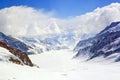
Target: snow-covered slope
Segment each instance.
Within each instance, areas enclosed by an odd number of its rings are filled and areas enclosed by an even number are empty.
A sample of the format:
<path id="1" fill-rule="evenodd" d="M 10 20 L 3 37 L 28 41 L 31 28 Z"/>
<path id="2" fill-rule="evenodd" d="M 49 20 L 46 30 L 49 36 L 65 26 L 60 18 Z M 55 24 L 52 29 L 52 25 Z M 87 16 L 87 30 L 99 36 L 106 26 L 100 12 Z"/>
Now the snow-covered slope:
<path id="1" fill-rule="evenodd" d="M 29 57 L 27 56 L 27 53 L 23 52 L 23 51 L 16 49 L 6 44 L 6 43 L 3 42 L 0 42 L 0 47 L 7 49 L 7 51 L 9 51 L 9 53 L 13 54 L 14 56 L 18 58 L 15 58 L 11 56 L 10 58 L 8 57 L 8 60 L 10 61 L 17 64 L 21 64 L 22 65 L 24 64 L 25 65 L 33 66 L 33 64 L 32 61 L 29 59 Z M 6 54 L 7 52 L 5 54 L 8 55 Z M 1 50 L 2 51 L 2 50 Z M 9 56 L 9 55 L 8 56 Z"/>
<path id="2" fill-rule="evenodd" d="M 5 43 L 11 47 L 15 48 L 16 49 L 20 50 L 29 54 L 32 53 L 27 51 L 32 47 L 29 46 L 17 39 L 12 37 L 13 36 L 8 36 L 1 32 L 0 33 L 0 41 Z"/>
<path id="3" fill-rule="evenodd" d="M 40 67 L 39 68 L 35 67 L 22 66 L 14 64 L 4 62 L 0 62 L 0 80 L 120 80 L 119 74 L 120 74 L 119 68 L 120 70 L 120 64 L 116 64 L 112 63 L 111 64 L 103 63 L 82 62 L 78 61 L 80 60 L 72 59 L 73 54 L 72 51 L 66 50 L 61 50 L 59 51 L 54 51 L 46 52 L 42 54 L 33 55 L 29 55 L 30 59 L 36 64 Z"/>
<path id="4" fill-rule="evenodd" d="M 5 62 L 12 63 L 11 60 L 12 59 L 19 60 L 17 61 L 21 62 L 22 66 L 24 64 L 21 60 L 10 52 L 8 52 L 10 51 L 2 47 L 0 47 L 0 62 Z"/>
<path id="5" fill-rule="evenodd" d="M 13 38 L 15 37 L 5 35 L 4 33 L 0 32 L 0 41 L 5 43 L 11 47 L 12 47 L 16 49 L 20 50 L 28 54 L 39 53 L 41 53 L 47 51 L 54 50 L 58 50 L 70 48 L 74 45 L 75 42 L 74 35 L 70 34 L 62 35 L 56 35 L 44 38 L 40 36 L 30 37 L 19 37 Z"/>
<path id="6" fill-rule="evenodd" d="M 66 34 L 68 35 L 56 35 L 51 37 L 47 37 L 43 39 L 42 38 L 41 36 L 29 37 L 19 37 L 18 39 L 25 43 L 29 46 L 32 48 L 28 50 L 31 52 L 32 51 L 34 53 L 41 53 L 47 51 L 54 50 L 58 50 L 72 48 L 75 43 L 74 35 L 70 34 Z"/>
<path id="7" fill-rule="evenodd" d="M 113 61 L 120 61 L 120 22 L 115 22 L 111 23 L 111 25 L 106 27 L 106 28 L 94 37 L 92 38 L 90 38 L 86 40 L 80 41 L 75 48 L 74 51 L 78 52 L 76 55 L 76 57 L 81 56 L 87 56 L 87 58 L 88 60 L 98 57 L 102 56 L 104 59 L 113 59 Z"/>

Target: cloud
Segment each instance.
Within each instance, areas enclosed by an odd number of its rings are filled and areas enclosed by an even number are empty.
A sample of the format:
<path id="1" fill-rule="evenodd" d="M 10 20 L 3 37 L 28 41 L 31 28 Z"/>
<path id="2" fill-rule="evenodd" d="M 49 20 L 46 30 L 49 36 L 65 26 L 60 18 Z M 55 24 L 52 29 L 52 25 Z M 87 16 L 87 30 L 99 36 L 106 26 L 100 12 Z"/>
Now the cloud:
<path id="1" fill-rule="evenodd" d="M 14 7 L 7 8 L 0 10 L 0 31 L 10 35 L 19 35 L 30 36 L 39 35 L 46 34 L 50 34 L 46 31 L 45 30 L 45 29 L 49 23 L 51 18 L 52 18 L 52 17 L 51 13 L 46 13 L 42 10 L 35 10 L 34 8 L 23 6 L 12 6 Z"/>
<path id="2" fill-rule="evenodd" d="M 69 19 L 63 20 L 58 20 L 58 22 L 57 23 L 63 27 L 65 31 L 70 30 L 70 32 L 71 32 L 77 36 L 75 37 L 81 38 L 79 37 L 85 34 L 88 35 L 96 34 L 98 33 L 111 23 L 111 22 L 120 21 L 120 3 L 113 3 L 109 5 L 101 8 L 98 8 L 91 12 L 87 13 L 83 15 L 77 16 Z M 66 25 L 67 27 L 67 28 L 65 27 Z"/>
<path id="3" fill-rule="evenodd" d="M 73 17 L 71 18 L 63 19 L 55 18 L 54 16 L 54 12 L 44 12 L 44 10 L 37 10 L 33 8 L 24 6 L 15 6 L 3 9 L 0 10 L 0 31 L 10 35 L 21 36 L 34 36 L 38 35 L 45 36 L 56 35 L 73 34 L 76 38 L 80 38 L 82 36 L 86 35 L 90 35 L 95 34 L 99 32 L 112 22 L 116 21 L 120 21 L 120 3 L 113 3 L 109 5 L 101 8 L 98 8 L 91 12 L 78 16 Z"/>

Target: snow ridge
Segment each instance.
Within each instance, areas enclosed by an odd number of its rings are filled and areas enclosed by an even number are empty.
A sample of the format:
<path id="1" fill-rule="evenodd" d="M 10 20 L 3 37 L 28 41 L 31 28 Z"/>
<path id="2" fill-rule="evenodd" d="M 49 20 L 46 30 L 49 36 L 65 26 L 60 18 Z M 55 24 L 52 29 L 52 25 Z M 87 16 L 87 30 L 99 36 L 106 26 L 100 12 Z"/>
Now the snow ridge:
<path id="1" fill-rule="evenodd" d="M 103 56 L 104 59 L 106 59 L 110 56 L 120 52 L 120 48 L 119 44 L 120 46 L 120 40 L 119 42 L 120 34 L 119 36 L 120 32 L 120 24 L 119 24 L 120 22 L 114 22 L 112 23 L 111 24 L 111 25 L 106 27 L 106 28 L 94 37 L 90 38 L 86 40 L 80 41 L 75 48 L 74 51 L 78 52 L 76 55 L 76 57 L 83 55 L 86 56 L 87 54 L 88 58 L 87 56 L 88 60 L 89 60 L 93 59 L 97 57 Z M 117 54 L 115 59 L 115 55 L 114 57 L 114 61 L 116 62 L 120 61 L 120 54 Z"/>

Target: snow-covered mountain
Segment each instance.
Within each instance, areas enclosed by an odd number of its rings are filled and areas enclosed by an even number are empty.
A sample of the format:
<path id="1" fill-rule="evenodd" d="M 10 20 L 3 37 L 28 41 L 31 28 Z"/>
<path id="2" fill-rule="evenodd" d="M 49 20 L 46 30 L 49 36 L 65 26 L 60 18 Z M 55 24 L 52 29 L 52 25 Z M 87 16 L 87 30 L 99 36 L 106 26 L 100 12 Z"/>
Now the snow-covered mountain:
<path id="1" fill-rule="evenodd" d="M 1 51 L 0 56 L 0 60 L 3 61 L 9 62 L 7 61 L 12 62 L 18 64 L 24 65 L 25 64 L 26 65 L 33 66 L 33 63 L 32 62 L 27 55 L 28 54 L 24 52 L 15 48 L 11 47 L 7 44 L 3 42 L 0 42 L 0 53 Z"/>
<path id="2" fill-rule="evenodd" d="M 74 46 L 76 39 L 75 41 L 75 36 L 71 33 L 61 33 L 61 31 L 57 23 L 53 20 L 54 21 L 52 21 L 46 26 L 45 31 L 45 32 L 48 32 L 44 34 L 47 34 L 47 36 L 38 34 L 39 35 L 31 36 L 26 36 L 28 37 L 24 36 L 26 37 L 20 36 L 22 37 L 17 37 L 18 39 L 26 44 L 31 47 L 29 50 L 30 52 L 37 53 L 41 53 L 47 51 L 54 50 L 58 50 L 70 48 L 72 47 L 73 49 L 73 44 Z"/>
<path id="3" fill-rule="evenodd" d="M 67 35 L 58 35 L 50 37 L 49 37 L 42 39 L 41 40 L 41 36 L 37 36 L 33 38 L 34 37 L 19 37 L 20 40 L 26 44 L 32 48 L 28 50 L 31 52 L 36 53 L 41 53 L 47 51 L 54 50 L 58 50 L 71 48 L 71 45 L 72 47 L 75 42 L 74 35 L 70 34 Z"/>
<path id="4" fill-rule="evenodd" d="M 0 61 L 7 62 L 11 62 L 9 61 L 13 58 L 19 61 L 19 63 L 20 61 L 22 65 L 22 63 L 20 59 L 19 59 L 6 49 L 2 47 L 0 47 Z M 17 61 L 16 62 L 17 64 Z"/>
<path id="5" fill-rule="evenodd" d="M 120 61 L 120 22 L 114 22 L 112 23 L 108 26 L 102 31 L 94 37 L 90 38 L 86 40 L 80 41 L 74 49 L 75 52 L 76 50 L 77 54 L 74 56 L 77 57 L 83 56 L 87 57 L 87 60 L 90 60 L 97 57 L 103 57 L 105 59 L 113 59 L 115 62 Z"/>
<path id="6" fill-rule="evenodd" d="M 32 53 L 27 51 L 32 47 L 29 46 L 17 39 L 12 37 L 13 36 L 8 36 L 1 32 L 0 33 L 0 41 L 5 43 L 11 47 L 15 48 L 16 49 L 20 50 L 27 53 L 28 54 Z"/>
<path id="7" fill-rule="evenodd" d="M 28 37 L 19 37 L 13 38 L 15 37 L 5 35 L 4 33 L 0 32 L 0 41 L 5 43 L 11 47 L 15 48 L 16 49 L 20 50 L 28 54 L 41 53 L 47 51 L 54 50 L 58 50 L 70 48 L 75 42 L 74 35 L 70 34 L 64 35 L 57 35 L 44 38 L 40 37 L 42 36 Z"/>

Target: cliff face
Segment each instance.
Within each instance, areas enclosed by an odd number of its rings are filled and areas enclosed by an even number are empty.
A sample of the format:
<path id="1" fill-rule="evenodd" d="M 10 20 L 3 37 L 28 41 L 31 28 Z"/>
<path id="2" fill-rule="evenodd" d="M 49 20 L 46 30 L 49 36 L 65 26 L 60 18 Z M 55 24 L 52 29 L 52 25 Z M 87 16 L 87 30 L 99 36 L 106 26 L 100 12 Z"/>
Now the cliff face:
<path id="1" fill-rule="evenodd" d="M 6 43 L 3 42 L 0 42 L 0 46 L 10 51 L 9 52 L 11 52 L 14 56 L 16 56 L 18 59 L 13 59 L 12 57 L 8 60 L 14 63 L 16 63 L 16 64 L 22 64 L 22 63 L 29 66 L 33 66 L 33 64 L 25 52 L 23 52 L 17 49 L 13 48 L 7 45 Z M 19 59 L 19 60 L 18 60 Z"/>

